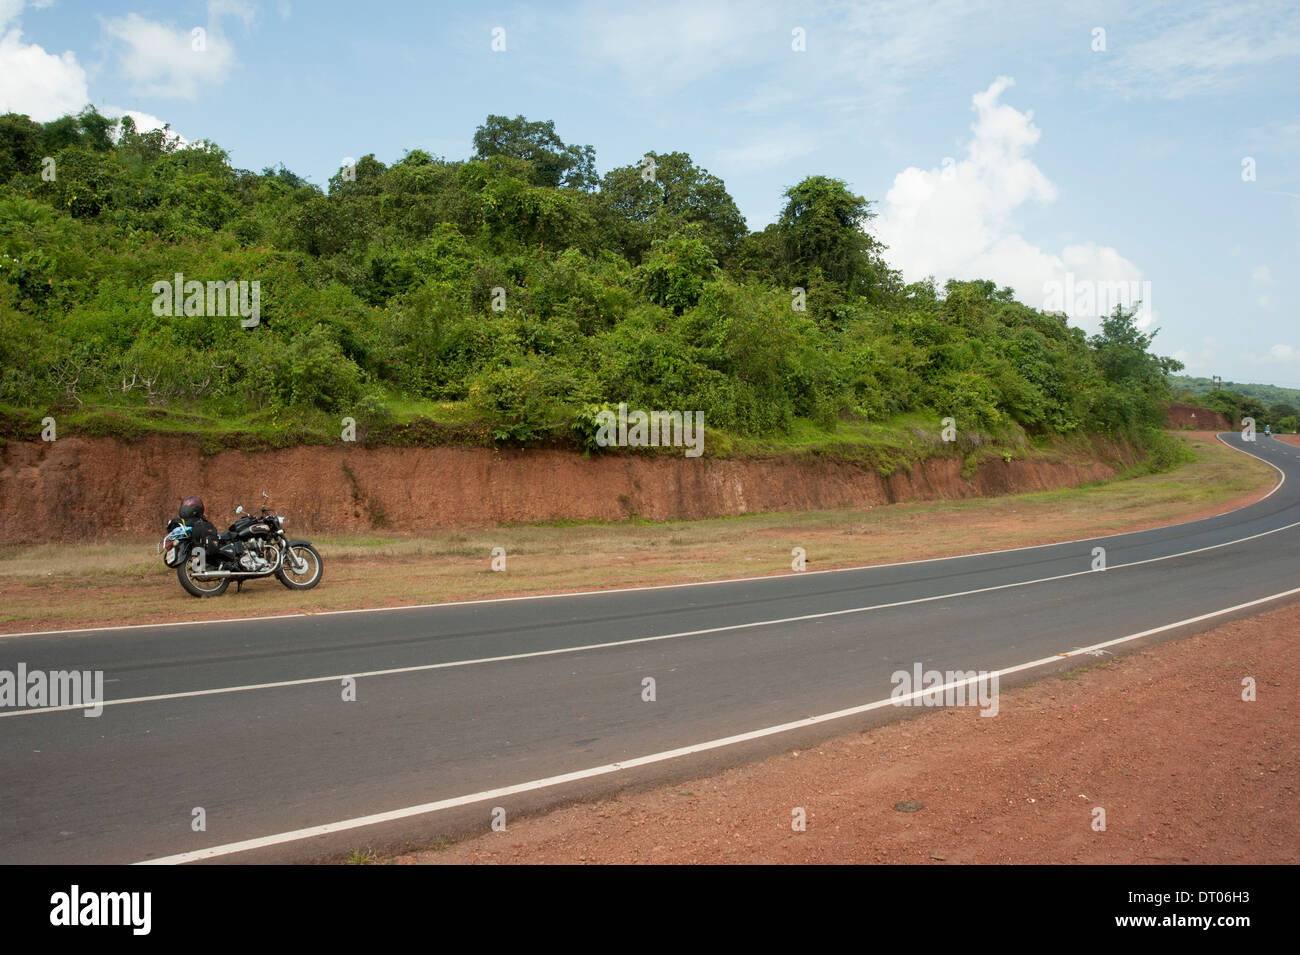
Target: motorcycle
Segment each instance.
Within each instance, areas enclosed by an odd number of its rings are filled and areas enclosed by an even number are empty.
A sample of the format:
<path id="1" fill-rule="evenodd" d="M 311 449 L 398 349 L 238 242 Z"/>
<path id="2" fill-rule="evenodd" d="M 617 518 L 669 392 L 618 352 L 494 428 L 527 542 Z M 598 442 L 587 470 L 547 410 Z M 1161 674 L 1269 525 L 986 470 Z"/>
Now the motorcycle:
<path id="1" fill-rule="evenodd" d="M 323 573 L 323 561 L 314 546 L 306 540 L 288 540 L 284 532 L 285 517 L 272 513 L 264 503 L 259 518 L 245 513 L 242 505 L 235 508 L 236 519 L 227 532 L 218 533 L 210 522 L 202 518 L 192 521 L 177 517 L 169 520 L 167 533 L 159 547 L 166 566 L 175 568 L 181 586 L 194 597 L 210 597 L 222 595 L 234 579 L 240 589 L 244 580 L 276 576 L 285 587 L 294 590 L 309 590 L 318 584 Z M 262 498 L 269 503 L 269 496 L 262 491 Z"/>

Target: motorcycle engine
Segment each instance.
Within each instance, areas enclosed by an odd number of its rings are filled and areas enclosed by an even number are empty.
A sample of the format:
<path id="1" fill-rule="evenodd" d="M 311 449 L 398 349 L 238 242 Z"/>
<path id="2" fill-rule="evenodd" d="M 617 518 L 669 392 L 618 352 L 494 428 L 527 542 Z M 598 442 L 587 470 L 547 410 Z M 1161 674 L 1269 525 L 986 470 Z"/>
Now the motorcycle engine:
<path id="1" fill-rule="evenodd" d="M 239 559 L 239 563 L 242 569 L 252 572 L 257 572 L 269 569 L 270 563 L 256 551 L 261 549 L 258 543 L 254 543 L 252 546 L 246 549 Z M 252 549 L 256 546 L 257 550 Z"/>

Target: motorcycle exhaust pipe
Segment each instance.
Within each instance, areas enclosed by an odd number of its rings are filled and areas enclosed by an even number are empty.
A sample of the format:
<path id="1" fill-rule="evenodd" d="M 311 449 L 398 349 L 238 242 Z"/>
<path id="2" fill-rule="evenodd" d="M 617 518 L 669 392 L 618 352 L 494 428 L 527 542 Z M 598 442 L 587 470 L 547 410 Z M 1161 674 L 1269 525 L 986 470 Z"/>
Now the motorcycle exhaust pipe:
<path id="1" fill-rule="evenodd" d="M 211 579 L 227 577 L 247 577 L 268 576 L 274 573 L 276 569 L 275 567 L 265 571 L 248 571 L 244 572 L 224 571 L 208 571 L 201 574 L 196 574 L 193 579 L 200 581 Z"/>

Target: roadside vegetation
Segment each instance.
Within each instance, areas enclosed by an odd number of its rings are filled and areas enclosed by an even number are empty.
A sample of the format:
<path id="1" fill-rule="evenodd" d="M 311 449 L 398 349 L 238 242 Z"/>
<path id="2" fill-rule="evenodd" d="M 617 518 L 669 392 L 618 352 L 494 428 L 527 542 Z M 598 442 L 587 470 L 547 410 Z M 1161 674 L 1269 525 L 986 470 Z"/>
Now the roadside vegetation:
<path id="1" fill-rule="evenodd" d="M 1264 384 L 1240 384 L 1233 382 L 1222 382 L 1217 385 L 1210 379 L 1185 376 L 1170 376 L 1175 399 L 1215 410 L 1223 414 L 1235 425 L 1247 416 L 1253 418 L 1258 429 L 1269 426 L 1278 431 L 1293 432 L 1300 428 L 1300 390 Z"/>
<path id="2" fill-rule="evenodd" d="M 564 143 L 550 123 L 491 115 L 475 133 L 472 157 L 446 160 L 415 148 L 388 164 L 371 154 L 339 170 L 324 190 L 283 168 L 234 169 L 218 145 L 200 142 L 180 149 L 163 130 L 145 134 L 90 109 L 43 125 L 15 113 L 0 117 L 0 436 L 33 439 L 49 414 L 65 434 L 141 435 L 157 431 L 199 435 L 208 449 L 338 442 L 342 418 L 353 418 L 361 443 L 562 445 L 594 451 L 595 414 L 614 406 L 704 412 L 710 454 L 873 450 L 906 444 L 908 431 L 932 434 L 951 416 L 959 433 L 1008 450 L 1062 436 L 1102 434 L 1145 448 L 1159 467 L 1179 459 L 1177 448 L 1160 429 L 1176 360 L 1156 356 L 1132 312 L 1117 307 L 1091 338 L 1060 316 L 1029 308 L 988 280 L 904 283 L 871 233 L 872 204 L 842 181 L 813 174 L 787 189 L 778 222 L 751 233 L 723 182 L 682 152 L 648 152 L 597 176 L 593 148 Z M 157 314 L 155 284 L 178 276 L 189 282 L 259 282 L 259 321 L 246 328 L 238 317 Z"/>

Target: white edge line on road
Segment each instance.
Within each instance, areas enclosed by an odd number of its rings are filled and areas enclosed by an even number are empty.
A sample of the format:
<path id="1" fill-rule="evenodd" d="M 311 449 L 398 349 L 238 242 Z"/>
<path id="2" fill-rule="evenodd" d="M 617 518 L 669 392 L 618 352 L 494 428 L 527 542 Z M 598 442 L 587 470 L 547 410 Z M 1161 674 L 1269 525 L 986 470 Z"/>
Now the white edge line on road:
<path id="1" fill-rule="evenodd" d="M 837 617 L 970 596 L 1125 569 L 1178 558 L 1231 546 L 1299 527 L 1300 521 L 1243 538 L 1190 550 L 1107 567 L 1103 570 L 1086 570 L 951 593 L 940 594 L 860 607 L 782 618 L 778 618 L 621 640 L 480 658 L 468 659 L 248 685 L 241 685 L 101 701 L 89 706 L 83 704 L 28 708 L 0 712 L 0 719 L 32 715 L 262 690 L 429 671 L 576 653 L 763 627 Z"/>
<path id="2" fill-rule="evenodd" d="M 520 601 L 599 596 L 612 594 L 719 585 L 767 580 L 881 569 L 1004 554 L 1095 541 L 1189 526 L 1228 515 L 1263 502 L 1279 490 L 1287 480 L 1285 472 L 1268 460 L 1250 452 L 1235 448 L 1223 439 L 1221 433 L 1215 437 L 1227 447 L 1238 450 L 1268 464 L 1280 473 L 1282 479 L 1258 501 L 1193 521 L 1104 536 L 1052 542 L 1036 545 L 915 560 L 789 573 L 774 573 L 765 575 L 670 584 L 615 588 L 601 590 L 538 594 L 386 607 L 339 610 L 206 620 L 178 621 L 143 624 L 7 633 L 0 633 L 0 639 L 62 635 L 86 633 L 256 622 L 330 616 L 434 609 Z"/>
<path id="3" fill-rule="evenodd" d="M 138 865 L 162 865 L 195 862 L 397 820 L 597 777 L 742 743 L 861 714 L 896 704 L 893 697 L 862 705 L 626 760 L 512 785 L 404 808 L 192 851 L 134 863 Z M 1057 655 L 1009 667 L 986 675 L 1002 677 L 1221 616 L 1300 593 L 1300 587 L 1294 589 Z M 910 694 L 908 698 L 972 682 L 968 680 L 946 684 L 943 688 L 930 688 Z"/>

